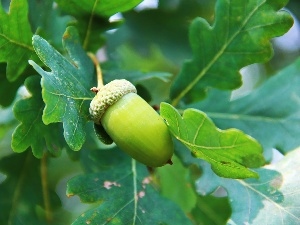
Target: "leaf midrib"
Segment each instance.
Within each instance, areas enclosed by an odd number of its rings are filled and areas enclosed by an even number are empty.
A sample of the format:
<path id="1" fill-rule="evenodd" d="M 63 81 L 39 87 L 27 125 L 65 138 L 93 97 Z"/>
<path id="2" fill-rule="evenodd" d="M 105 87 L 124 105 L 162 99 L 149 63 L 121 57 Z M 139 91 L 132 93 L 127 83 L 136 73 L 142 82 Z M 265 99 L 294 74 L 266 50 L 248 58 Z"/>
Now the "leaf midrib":
<path id="1" fill-rule="evenodd" d="M 174 106 L 176 106 L 183 97 L 192 89 L 207 72 L 221 56 L 224 52 L 225 50 L 235 38 L 241 31 L 246 25 L 255 12 L 266 2 L 264 0 L 262 3 L 255 8 L 253 10 L 249 15 L 244 21 L 244 22 L 236 32 L 229 38 L 227 42 L 225 42 L 220 50 L 216 53 L 214 58 L 208 63 L 206 67 L 204 67 L 191 83 L 184 89 L 173 99 L 172 104 Z"/>
<path id="2" fill-rule="evenodd" d="M 257 122 L 276 123 L 280 123 L 287 119 L 284 118 L 278 117 L 269 117 L 265 116 L 249 115 L 244 114 L 228 113 L 223 113 L 209 112 L 205 112 L 210 118 L 214 119 L 225 119 L 243 121 L 253 121 Z"/>
<path id="3" fill-rule="evenodd" d="M 9 42 L 13 44 L 26 49 L 30 51 L 34 52 L 34 51 L 33 47 L 30 46 L 14 40 L 12 39 L 11 39 L 4 34 L 0 33 L 0 37 L 2 37 L 8 41 Z"/>
<path id="4" fill-rule="evenodd" d="M 245 187 L 251 190 L 259 195 L 263 198 L 274 204 L 275 206 L 285 212 L 289 215 L 298 220 L 300 219 L 293 214 L 288 211 L 283 207 L 279 204 L 275 202 L 270 198 L 266 195 L 261 192 L 260 192 L 247 183 L 242 180 L 236 180 L 240 183 Z"/>

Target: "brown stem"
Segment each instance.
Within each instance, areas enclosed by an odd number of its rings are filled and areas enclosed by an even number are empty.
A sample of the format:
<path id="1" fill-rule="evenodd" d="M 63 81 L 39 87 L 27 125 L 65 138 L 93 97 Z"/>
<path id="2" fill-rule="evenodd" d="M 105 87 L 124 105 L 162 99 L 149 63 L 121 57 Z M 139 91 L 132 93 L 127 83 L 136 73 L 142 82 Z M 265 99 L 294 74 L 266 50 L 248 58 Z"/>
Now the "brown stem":
<path id="1" fill-rule="evenodd" d="M 47 167 L 47 154 L 44 154 L 41 160 L 41 168 L 40 166 L 41 178 L 42 188 L 44 203 L 45 211 L 45 215 L 46 219 L 48 222 L 49 223 L 51 222 L 53 218 L 51 208 L 49 193 L 48 184 Z"/>
<path id="2" fill-rule="evenodd" d="M 96 69 L 97 79 L 97 88 L 99 89 L 104 85 L 103 80 L 103 78 L 101 68 L 96 56 L 94 56 L 96 55 L 92 53 L 88 53 L 88 55 L 91 59 L 94 64 Z"/>

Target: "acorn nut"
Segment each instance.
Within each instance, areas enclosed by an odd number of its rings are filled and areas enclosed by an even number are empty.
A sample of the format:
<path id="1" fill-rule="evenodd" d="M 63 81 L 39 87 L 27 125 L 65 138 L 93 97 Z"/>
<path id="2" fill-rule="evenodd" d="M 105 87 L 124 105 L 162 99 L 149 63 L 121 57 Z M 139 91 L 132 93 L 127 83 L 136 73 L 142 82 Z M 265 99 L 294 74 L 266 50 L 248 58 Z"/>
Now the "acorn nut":
<path id="1" fill-rule="evenodd" d="M 172 164 L 171 159 L 173 152 L 173 143 L 168 129 L 162 118 L 158 114 L 149 104 L 138 95 L 135 86 L 128 81 L 123 79 L 119 80 L 114 80 L 97 90 L 97 93 L 90 105 L 90 113 L 93 120 L 96 125 L 102 125 L 105 131 L 115 143 L 119 147 L 133 158 L 146 165 L 152 167 L 157 167 L 162 166 L 168 163 Z"/>

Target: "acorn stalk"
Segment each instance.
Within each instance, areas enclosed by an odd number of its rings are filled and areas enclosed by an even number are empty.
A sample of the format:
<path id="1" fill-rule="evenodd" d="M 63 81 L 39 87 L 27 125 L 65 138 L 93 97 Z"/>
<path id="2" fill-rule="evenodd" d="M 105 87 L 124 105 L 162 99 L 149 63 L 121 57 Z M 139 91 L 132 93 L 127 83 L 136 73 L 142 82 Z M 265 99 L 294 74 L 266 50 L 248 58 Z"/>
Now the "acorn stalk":
<path id="1" fill-rule="evenodd" d="M 153 167 L 163 166 L 168 163 L 172 163 L 171 158 L 173 154 L 173 143 L 168 129 L 164 121 L 152 107 L 144 100 L 140 96 L 136 94 L 136 87 L 127 80 L 121 79 L 123 80 L 115 80 L 96 90 L 97 93 L 90 105 L 90 113 L 95 123 L 99 126 L 103 126 L 104 129 L 118 147 L 138 161 L 148 166 Z"/>

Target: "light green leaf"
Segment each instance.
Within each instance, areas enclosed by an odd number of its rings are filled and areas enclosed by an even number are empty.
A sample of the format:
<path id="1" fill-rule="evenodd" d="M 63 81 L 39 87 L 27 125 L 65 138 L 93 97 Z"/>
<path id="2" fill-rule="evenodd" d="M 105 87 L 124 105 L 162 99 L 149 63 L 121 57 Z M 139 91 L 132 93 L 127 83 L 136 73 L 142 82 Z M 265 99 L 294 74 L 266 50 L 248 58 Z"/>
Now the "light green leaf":
<path id="1" fill-rule="evenodd" d="M 206 88 L 210 86 L 222 89 L 235 89 L 241 85 L 241 78 L 239 70 L 245 66 L 257 62 L 265 62 L 271 58 L 273 52 L 270 41 L 271 38 L 282 35 L 289 30 L 293 23 L 293 19 L 287 12 L 279 11 L 288 1 L 276 0 L 272 1 L 258 0 L 252 0 L 246 1 L 234 0 L 230 1 L 224 0 L 218 0 L 216 5 L 215 16 L 215 21 L 211 27 L 203 18 L 196 18 L 190 26 L 190 43 L 193 50 L 193 58 L 185 63 L 180 73 L 174 83 L 171 89 L 171 96 L 174 105 L 178 104 L 181 99 L 188 101 L 194 101 L 200 98 L 204 93 Z"/>
<path id="2" fill-rule="evenodd" d="M 7 14 L 0 2 L 0 62 L 7 62 L 6 72 L 6 76 L 9 81 L 13 81 L 17 79 L 25 69 L 28 66 L 27 61 L 34 52 L 31 43 L 31 39 L 32 35 L 30 25 L 28 21 L 28 6 L 26 0 L 12 0 L 10 4 L 9 11 Z"/>
<path id="3" fill-rule="evenodd" d="M 30 63 L 34 68 L 42 77 L 42 96 L 46 106 L 43 113 L 43 122 L 47 124 L 59 122 L 63 122 L 64 132 L 64 136 L 68 145 L 74 150 L 79 150 L 85 141 L 85 125 L 89 118 L 89 103 L 93 97 L 93 95 L 90 89 L 94 85 L 93 81 L 95 78 L 93 64 L 82 48 L 79 44 L 78 35 L 74 27 L 68 27 L 63 37 L 63 44 L 71 59 L 69 60 L 56 51 L 47 41 L 36 35 L 33 38 L 33 45 L 35 50 L 41 61 L 51 68 L 52 72 L 46 72 L 31 60 Z"/>
<path id="4" fill-rule="evenodd" d="M 249 94 L 236 100 L 231 101 L 229 92 L 227 93 L 215 90 L 210 92 L 207 99 L 198 103 L 187 106 L 197 108 L 206 112 L 211 119 L 215 122 L 217 126 L 223 129 L 234 127 L 243 131 L 257 139 L 262 145 L 264 149 L 264 153 L 268 159 L 272 154 L 271 149 L 276 148 L 284 154 L 292 150 L 300 145 L 300 119 L 299 115 L 300 111 L 300 78 L 299 74 L 300 68 L 300 58 L 299 58 L 289 66 L 283 69 Z"/>
<path id="5" fill-rule="evenodd" d="M 177 111 L 177 110 L 167 103 L 161 103 L 161 115 L 165 120 L 172 134 L 181 142 L 189 148 L 194 156 L 208 161 L 211 165 L 213 170 L 217 175 L 230 178 L 238 178 L 259 177 L 256 173 L 246 168 L 247 167 L 258 167 L 264 165 L 264 160 L 262 154 L 262 149 L 259 143 L 251 137 L 236 129 L 230 129 L 223 131 L 216 128 L 212 121 L 201 111 L 194 109 L 189 109 L 185 110 L 182 117 Z"/>
<path id="6" fill-rule="evenodd" d="M 93 162 L 91 166 L 96 166 L 102 170 L 92 173 L 76 176 L 69 181 L 67 187 L 67 196 L 79 195 L 81 202 L 94 203 L 94 208 L 82 214 L 73 224 L 88 224 L 92 225 L 109 223 L 114 224 L 137 224 L 142 225 L 146 224 L 157 225 L 161 224 L 180 225 L 190 225 L 191 223 L 177 205 L 159 195 L 153 187 L 151 176 L 148 172 L 145 166 L 126 156 L 118 149 L 108 151 L 97 151 L 97 157 L 93 158 Z"/>
<path id="7" fill-rule="evenodd" d="M 201 167 L 203 168 L 204 172 L 202 177 L 196 183 L 198 192 L 202 194 L 208 194 L 214 191 L 220 186 L 224 187 L 229 195 L 232 212 L 231 219 L 227 222 L 232 225 L 249 224 L 254 225 L 258 224 L 275 225 L 295 225 L 300 224 L 300 213 L 299 200 L 300 196 L 299 187 L 300 179 L 298 173 L 300 169 L 300 163 L 299 159 L 300 155 L 300 148 L 291 152 L 278 163 L 277 164 L 265 166 L 265 168 L 257 169 L 256 172 L 260 175 L 260 179 L 234 180 L 230 180 L 218 177 L 211 171 L 208 164 L 203 162 Z"/>
<path id="8" fill-rule="evenodd" d="M 12 136 L 12 141 L 11 145 L 13 150 L 19 153 L 24 151 L 31 146 L 32 151 L 35 157 L 40 158 L 43 156 L 44 150 L 48 150 L 55 155 L 59 155 L 64 144 L 60 137 L 62 130 L 59 124 L 53 124 L 45 125 L 42 121 L 42 113 L 45 105 L 42 100 L 40 82 L 40 77 L 36 76 L 32 76 L 25 80 L 25 85 L 31 95 L 31 97 L 20 100 L 16 102 L 13 109 L 15 117 L 21 122 L 17 127 L 14 132 Z"/>

